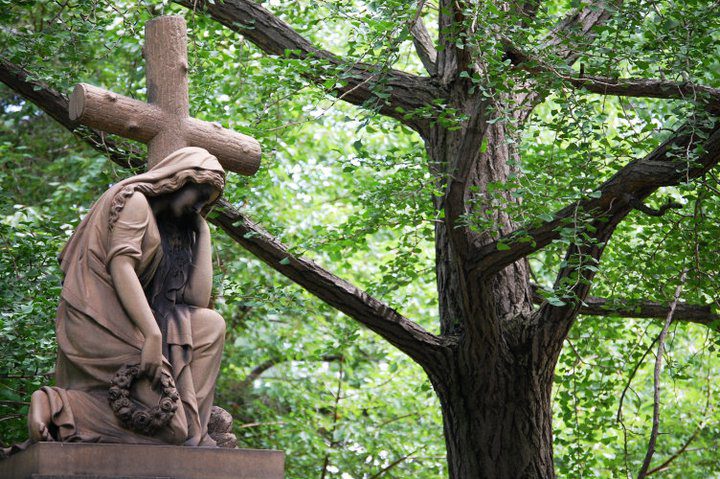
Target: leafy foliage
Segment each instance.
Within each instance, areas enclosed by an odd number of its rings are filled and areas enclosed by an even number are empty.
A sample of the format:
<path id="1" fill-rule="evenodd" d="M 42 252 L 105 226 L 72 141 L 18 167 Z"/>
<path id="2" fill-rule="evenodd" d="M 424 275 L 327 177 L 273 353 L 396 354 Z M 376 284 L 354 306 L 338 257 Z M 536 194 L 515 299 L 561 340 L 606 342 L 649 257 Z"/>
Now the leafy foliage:
<path id="1" fill-rule="evenodd" d="M 263 168 L 253 179 L 231 176 L 225 196 L 298 253 L 330 267 L 432 331 L 437 330 L 437 288 L 434 272 L 434 231 L 443 214 L 432 206 L 448 179 L 432 177 L 422 139 L 408 128 L 375 114 L 390 93 L 379 79 L 364 110 L 353 109 L 326 92 L 348 81 L 347 74 L 315 59 L 265 55 L 247 41 L 201 14 L 164 2 L 0 1 L 0 41 L 3 57 L 27 68 L 37 78 L 63 92 L 81 80 L 142 99 L 145 92 L 141 55 L 142 24 L 160 12 L 185 15 L 189 24 L 192 114 L 256 136 L 264 147 Z M 275 273 L 215 231 L 216 305 L 228 322 L 228 337 L 217 401 L 233 413 L 241 446 L 285 449 L 288 477 L 439 477 L 447 475 L 439 404 L 422 369 L 401 353 Z M 715 119 L 697 109 L 695 102 L 601 97 L 567 85 L 551 71 L 541 75 L 537 91 L 552 91 L 522 129 L 506 110 L 505 95 L 529 78 L 504 57 L 504 43 L 483 33 L 503 29 L 509 41 L 527 45 L 528 53 L 559 69 L 561 64 L 539 43 L 549 24 L 580 2 L 545 2 L 536 19 L 518 19 L 491 2 L 477 2 L 466 18 L 476 19 L 475 35 L 457 35 L 458 48 L 479 48 L 487 70 L 463 74 L 472 89 L 493 105 L 491 121 L 507 124 L 518 153 L 508 181 L 490 185 L 463 220 L 471 229 L 499 234 L 499 226 L 483 211 L 502 211 L 528 227 L 552 220 L 552 213 L 590 193 L 622 166 L 653 149 L 685 121 L 697 130 Z M 55 257 L 84 212 L 108 185 L 126 175 L 68 135 L 30 105 L 6 89 L 0 90 L 0 299 L 0 440 L 6 444 L 24 439 L 28 394 L 46 382 L 54 361 L 52 326 L 61 280 Z M 556 370 L 555 395 L 556 468 L 562 477 L 624 477 L 635 473 L 644 454 L 652 411 L 652 346 L 660 328 L 644 320 L 586 317 L 573 327 Z M 690 268 L 683 301 L 718 306 L 719 179 L 711 171 L 699 181 L 661 189 L 645 202 L 656 209 L 670 199 L 683 205 L 658 218 L 635 211 L 617 230 L 600 264 L 577 262 L 598 272 L 592 293 L 632 303 L 647 299 L 669 303 L 682 267 Z M 705 12 L 710 2 L 636 1 L 626 3 L 579 59 L 588 74 L 649 77 L 669 76 L 678 81 L 719 84 L 717 17 Z M 719 467 L 715 456 L 720 426 L 715 408 L 718 338 L 704 327 L 674 325 L 665 374 L 665 399 L 658 463 L 672 457 L 691 436 L 694 444 L 671 464 L 684 477 L 710 477 Z M 319 46 L 358 62 L 421 73 L 421 64 L 414 55 L 407 22 L 416 15 L 416 6 L 405 1 L 272 2 L 272 10 Z M 580 212 L 562 228 L 561 238 L 531 257 L 535 279 L 549 303 L 560 307 L 574 300 L 565 284 L 552 285 L 569 244 L 586 244 L 592 212 Z M 408 115 L 431 118 L 449 130 L 460 128 L 465 114 L 440 101 Z M 309 73 L 327 69 L 322 89 L 310 84 Z M 691 164 L 699 152 L 677 152 Z M 437 11 L 429 10 L 426 20 L 436 22 Z"/>

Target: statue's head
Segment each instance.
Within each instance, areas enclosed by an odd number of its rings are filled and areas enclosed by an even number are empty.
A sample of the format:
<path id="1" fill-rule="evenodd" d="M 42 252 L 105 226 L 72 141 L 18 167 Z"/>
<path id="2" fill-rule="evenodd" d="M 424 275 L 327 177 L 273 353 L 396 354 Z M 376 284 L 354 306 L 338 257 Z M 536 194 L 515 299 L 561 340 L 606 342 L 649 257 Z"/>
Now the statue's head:
<path id="1" fill-rule="evenodd" d="M 183 187 L 176 191 L 159 198 L 164 204 L 165 210 L 175 217 L 180 217 L 195 213 L 198 214 L 207 206 L 213 203 L 219 198 L 221 191 L 215 186 L 209 183 L 202 183 L 188 182 Z"/>
<path id="2" fill-rule="evenodd" d="M 176 151 L 164 159 L 147 172 L 123 181 L 123 186 L 115 195 L 112 202 L 109 228 L 112 228 L 128 197 L 136 191 L 142 192 L 153 204 L 154 210 L 179 218 L 193 212 L 200 213 L 204 208 L 217 200 L 223 191 L 225 183 L 225 172 L 217 159 L 206 150 L 194 147 L 187 147 Z"/>

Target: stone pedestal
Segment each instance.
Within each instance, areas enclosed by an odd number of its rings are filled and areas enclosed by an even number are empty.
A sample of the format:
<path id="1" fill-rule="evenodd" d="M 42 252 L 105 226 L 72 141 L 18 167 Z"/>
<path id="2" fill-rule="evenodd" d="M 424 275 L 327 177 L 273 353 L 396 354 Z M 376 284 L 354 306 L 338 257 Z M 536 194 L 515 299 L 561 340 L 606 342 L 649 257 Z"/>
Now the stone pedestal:
<path id="1" fill-rule="evenodd" d="M 41 442 L 0 462 L 0 478 L 5 479 L 205 479 L 284 479 L 284 453 L 279 451 L 170 446 L 159 446 L 115 444 L 63 443 Z"/>

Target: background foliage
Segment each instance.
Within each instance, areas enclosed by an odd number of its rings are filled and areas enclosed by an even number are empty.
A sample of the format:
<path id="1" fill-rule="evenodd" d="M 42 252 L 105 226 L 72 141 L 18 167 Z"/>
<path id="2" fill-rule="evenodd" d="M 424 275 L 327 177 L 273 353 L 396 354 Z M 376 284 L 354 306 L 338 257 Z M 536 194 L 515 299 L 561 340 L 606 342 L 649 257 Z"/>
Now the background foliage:
<path id="1" fill-rule="evenodd" d="M 144 100 L 145 90 L 141 53 L 143 23 L 158 13 L 185 15 L 189 26 L 192 114 L 256 136 L 264 147 L 263 167 L 254 178 L 231 177 L 225 197 L 294 249 L 371 292 L 433 332 L 438 330 L 434 267 L 432 185 L 423 144 L 415 132 L 373 113 L 374 105 L 362 110 L 345 105 L 306 81 L 302 73 L 315 65 L 285 57 L 267 57 L 237 34 L 180 7 L 153 2 L 0 1 L 0 54 L 62 92 L 81 80 Z M 439 405 L 422 370 L 392 347 L 273 272 L 221 234 L 215 234 L 216 304 L 230 326 L 217 400 L 234 414 L 240 446 L 285 449 L 288 478 L 443 477 L 446 465 Z M 93 200 L 112 183 L 129 174 L 89 149 L 4 87 L 0 92 L 0 441 L 5 445 L 25 439 L 24 418 L 30 392 L 49 381 L 54 359 L 53 320 L 61 279 L 55 257 Z M 653 345 L 661 325 L 644 320 L 585 317 L 574 326 L 556 372 L 555 404 L 556 466 L 560 477 L 623 477 L 636 471 L 644 455 L 651 418 Z M 496 185 L 524 198 L 522 214 L 529 222 L 587 192 L 631 159 L 658 145 L 663 131 L 696 114 L 685 102 L 605 98 L 562 88 L 539 107 L 522 135 L 522 163 L 512 184 Z M 692 268 L 682 299 L 704 304 L 717 302 L 718 179 L 710 173 L 702 182 L 663 189 L 649 201 L 657 207 L 670 198 L 685 205 L 658 219 L 637 213 L 617 231 L 606 253 L 593 294 L 670 301 L 682 268 Z M 644 74 L 673 71 L 680 77 L 717 85 L 720 78 L 717 18 L 706 16 L 707 2 L 636 2 L 625 8 L 586 62 L 589 68 Z M 717 407 L 718 337 L 706 328 L 684 324 L 673 326 L 664 376 L 662 431 L 656 460 L 671 458 L 691 436 L 694 440 L 672 464 L 665 477 L 711 477 L 718 469 L 716 450 L 720 432 Z M 398 1 L 344 1 L 270 2 L 268 6 L 318 45 L 354 59 L 419 72 L 422 66 L 414 55 L 406 23 L 415 13 L 415 4 Z M 532 257 L 535 280 L 549 291 L 553 271 L 571 237 Z M 562 1 L 548 3 L 542 15 L 556 18 L 574 5 Z M 482 21 L 490 24 L 512 23 L 489 7 Z M 688 31 L 693 41 L 675 42 L 677 29 Z M 342 79 L 342 72 L 333 72 L 326 89 Z M 547 293 L 554 301 L 563 301 L 562 290 Z M 425 20 L 432 27 L 435 13 L 430 7 Z M 467 218 L 481 229 L 483 218 Z M 533 35 L 531 25 L 517 35 Z"/>

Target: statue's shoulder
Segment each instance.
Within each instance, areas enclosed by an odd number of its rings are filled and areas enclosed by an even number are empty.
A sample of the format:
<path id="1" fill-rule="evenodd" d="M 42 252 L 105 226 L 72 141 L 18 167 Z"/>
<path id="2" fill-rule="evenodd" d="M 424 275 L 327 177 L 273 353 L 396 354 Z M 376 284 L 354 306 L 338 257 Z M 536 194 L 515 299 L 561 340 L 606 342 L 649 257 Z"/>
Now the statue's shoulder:
<path id="1" fill-rule="evenodd" d="M 136 222 L 145 222 L 151 213 L 150 205 L 146 196 L 140 192 L 136 191 L 127 198 L 123 207 L 119 214 L 119 219 L 123 221 L 135 223 Z"/>

